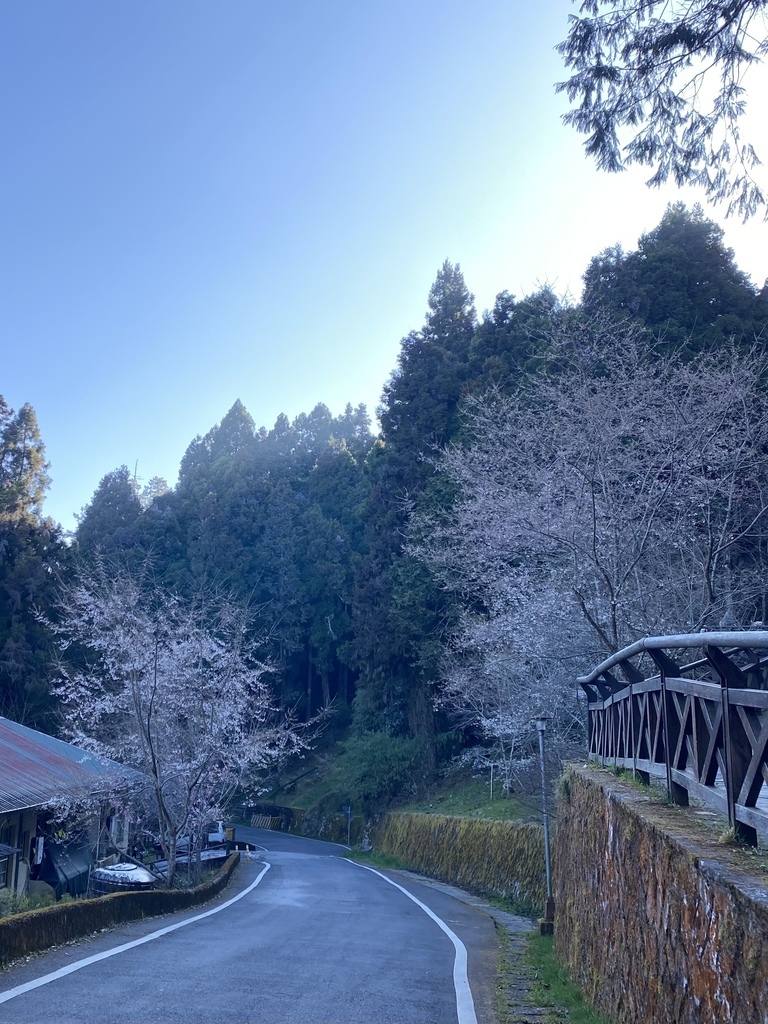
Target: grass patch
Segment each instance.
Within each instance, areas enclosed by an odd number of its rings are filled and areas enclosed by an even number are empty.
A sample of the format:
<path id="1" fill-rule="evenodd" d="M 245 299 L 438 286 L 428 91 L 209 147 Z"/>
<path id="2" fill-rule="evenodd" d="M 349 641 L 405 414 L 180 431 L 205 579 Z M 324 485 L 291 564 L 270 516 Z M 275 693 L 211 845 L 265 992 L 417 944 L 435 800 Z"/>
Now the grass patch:
<path id="1" fill-rule="evenodd" d="M 299 765 L 292 764 L 284 773 L 278 786 L 262 798 L 262 802 L 275 804 L 307 810 L 317 806 L 332 797 L 335 791 L 334 766 L 343 749 L 339 743 L 334 742 L 319 752 L 311 752 L 305 761 Z"/>
<path id="2" fill-rule="evenodd" d="M 514 796 L 502 797 L 497 796 L 500 786 L 494 788 L 494 801 L 490 801 L 490 787 L 486 780 L 471 778 L 458 778 L 454 776 L 434 789 L 426 798 L 406 804 L 397 810 L 412 813 L 429 813 L 453 816 L 472 817 L 499 820 L 517 820 L 524 821 L 537 820 L 535 807 L 529 806 L 529 801 Z"/>
<path id="3" fill-rule="evenodd" d="M 500 1024 L 512 1024 L 513 1019 L 509 999 L 509 990 L 510 984 L 509 973 L 512 962 L 510 936 L 508 930 L 503 927 L 497 927 L 497 932 L 499 943 L 497 978 L 495 989 L 495 997 L 497 1016 Z"/>
<path id="4" fill-rule="evenodd" d="M 373 851 L 363 851 L 359 849 L 353 849 L 342 854 L 346 858 L 368 866 L 396 870 L 409 870 L 407 866 L 397 858 L 384 854 Z"/>
<path id="5" fill-rule="evenodd" d="M 573 1024 L 609 1024 L 608 1019 L 598 1013 L 586 1003 L 580 989 L 570 981 L 564 969 L 556 960 L 553 953 L 553 937 L 533 933 L 527 938 L 526 953 L 526 962 L 533 970 L 534 981 L 530 996 L 532 1005 L 538 1007 L 552 1007 L 552 1013 L 548 1020 L 559 1021 L 566 1019 Z"/>
<path id="6" fill-rule="evenodd" d="M 538 920 L 542 911 L 538 908 L 533 908 L 527 903 L 518 901 L 511 897 L 503 897 L 486 893 L 482 893 L 482 898 L 490 905 L 498 909 L 519 917 L 534 921 Z"/>

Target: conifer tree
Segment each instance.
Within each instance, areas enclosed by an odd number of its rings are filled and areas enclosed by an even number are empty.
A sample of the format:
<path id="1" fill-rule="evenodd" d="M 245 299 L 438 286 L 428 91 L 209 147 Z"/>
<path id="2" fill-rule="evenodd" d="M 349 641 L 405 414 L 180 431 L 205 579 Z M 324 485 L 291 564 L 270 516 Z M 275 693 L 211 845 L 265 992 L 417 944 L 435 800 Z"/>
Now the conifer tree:
<path id="1" fill-rule="evenodd" d="M 669 206 L 658 226 L 640 238 L 636 252 L 625 253 L 616 245 L 592 259 L 584 277 L 583 310 L 588 315 L 603 311 L 639 321 L 663 338 L 668 349 L 683 347 L 691 354 L 706 349 L 716 349 L 732 337 L 748 349 L 764 330 L 768 314 L 768 305 L 744 273 L 736 265 L 733 252 L 724 245 L 722 229 L 704 216 L 698 205 L 691 212 L 681 202 Z"/>
<path id="2" fill-rule="evenodd" d="M 81 552 L 86 555 L 98 553 L 104 556 L 121 558 L 137 546 L 138 538 L 138 522 L 142 509 L 128 468 L 124 465 L 103 477 L 89 504 L 85 506 L 78 518 L 78 526 L 75 537 Z"/>
<path id="3" fill-rule="evenodd" d="M 383 392 L 380 414 L 383 443 L 372 451 L 368 464 L 372 487 L 366 511 L 366 551 L 357 573 L 355 609 L 357 663 L 361 673 L 356 701 L 356 720 L 359 730 L 411 735 L 420 740 L 427 775 L 434 766 L 435 728 L 430 691 L 437 672 L 432 656 L 434 639 L 443 630 L 444 602 L 431 585 L 428 572 L 402 551 L 409 508 L 417 501 L 434 476 L 428 455 L 439 445 L 447 443 L 457 432 L 459 403 L 468 379 L 471 344 L 476 325 L 475 307 L 459 266 L 444 262 L 429 293 L 425 326 L 403 338 L 397 367 Z"/>
<path id="4" fill-rule="evenodd" d="M 36 612 L 52 604 L 58 579 L 66 572 L 69 560 L 59 526 L 43 517 L 42 503 L 49 481 L 44 447 L 33 408 L 26 403 L 16 414 L 0 395 L 0 714 L 37 728 L 52 728 L 56 705 L 48 690 L 49 667 L 53 652 L 52 638 L 44 625 L 38 620 Z"/>
<path id="5" fill-rule="evenodd" d="M 29 404 L 24 404 L 16 415 L 0 395 L 0 473 L 0 519 L 9 522 L 41 517 L 43 497 L 50 482 L 47 472 L 48 466 L 35 412 Z"/>

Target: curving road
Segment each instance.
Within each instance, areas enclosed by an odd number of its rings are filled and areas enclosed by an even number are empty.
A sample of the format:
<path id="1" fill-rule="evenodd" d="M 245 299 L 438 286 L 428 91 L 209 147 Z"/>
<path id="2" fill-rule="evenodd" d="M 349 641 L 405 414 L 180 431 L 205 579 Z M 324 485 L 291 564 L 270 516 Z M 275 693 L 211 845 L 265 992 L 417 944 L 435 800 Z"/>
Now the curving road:
<path id="1" fill-rule="evenodd" d="M 492 1022 L 497 943 L 492 920 L 481 911 L 399 873 L 373 871 L 341 858 L 342 847 L 267 831 L 238 827 L 237 838 L 256 843 L 262 848 L 242 864 L 222 897 L 197 911 L 131 924 L 47 953 L 0 973 L 0 1022 L 79 1024 L 226 1024 L 470 1024 Z"/>

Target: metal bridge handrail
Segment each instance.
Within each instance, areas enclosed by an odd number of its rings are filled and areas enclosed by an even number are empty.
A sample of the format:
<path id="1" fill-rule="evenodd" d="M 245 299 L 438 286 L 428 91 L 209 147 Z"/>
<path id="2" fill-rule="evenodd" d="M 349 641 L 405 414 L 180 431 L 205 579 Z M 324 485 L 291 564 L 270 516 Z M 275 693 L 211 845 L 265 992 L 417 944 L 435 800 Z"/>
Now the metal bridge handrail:
<path id="1" fill-rule="evenodd" d="M 734 648 L 753 648 L 768 649 L 768 630 L 745 630 L 743 631 L 705 631 L 692 634 L 679 634 L 666 636 L 642 638 L 606 659 L 588 674 L 577 678 L 578 684 L 589 684 L 612 668 L 645 651 L 674 648 L 678 649 L 710 646 Z"/>

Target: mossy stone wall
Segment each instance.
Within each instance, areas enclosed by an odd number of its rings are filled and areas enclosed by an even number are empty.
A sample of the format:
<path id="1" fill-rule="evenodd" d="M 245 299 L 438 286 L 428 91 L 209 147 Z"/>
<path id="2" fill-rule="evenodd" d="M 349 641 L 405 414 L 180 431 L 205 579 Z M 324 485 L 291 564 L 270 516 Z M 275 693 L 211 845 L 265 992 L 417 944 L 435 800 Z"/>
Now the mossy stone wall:
<path id="1" fill-rule="evenodd" d="M 570 768 L 565 776 L 559 808 L 553 870 L 556 906 L 555 952 L 590 1000 L 616 1024 L 766 1024 L 768 1020 L 768 878 L 744 851 L 725 846 L 697 821 L 692 809 L 662 805 L 651 793 L 600 770 Z"/>
<path id="2" fill-rule="evenodd" d="M 308 811 L 297 808 L 286 808 L 290 813 L 290 818 L 283 817 L 283 829 L 297 835 L 347 845 L 347 816 L 342 813 L 325 813 L 312 810 Z M 364 838 L 366 827 L 365 817 L 353 815 L 350 824 L 350 837 L 352 845 L 361 844 Z"/>
<path id="3" fill-rule="evenodd" d="M 227 883 L 239 860 L 239 853 L 233 853 L 213 878 L 196 887 L 185 890 L 158 889 L 145 891 L 117 893 L 97 898 L 76 900 L 0 919 L 0 960 L 4 963 L 84 936 L 96 931 L 133 920 L 181 911 L 205 902 L 219 893 Z"/>
<path id="4" fill-rule="evenodd" d="M 382 818 L 372 838 L 374 850 L 396 858 L 411 869 L 478 893 L 510 899 L 521 910 L 540 913 L 546 896 L 546 887 L 543 830 L 540 825 L 497 820 L 477 819 L 427 814 L 386 813 Z"/>

